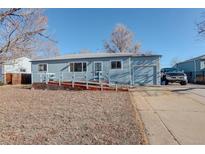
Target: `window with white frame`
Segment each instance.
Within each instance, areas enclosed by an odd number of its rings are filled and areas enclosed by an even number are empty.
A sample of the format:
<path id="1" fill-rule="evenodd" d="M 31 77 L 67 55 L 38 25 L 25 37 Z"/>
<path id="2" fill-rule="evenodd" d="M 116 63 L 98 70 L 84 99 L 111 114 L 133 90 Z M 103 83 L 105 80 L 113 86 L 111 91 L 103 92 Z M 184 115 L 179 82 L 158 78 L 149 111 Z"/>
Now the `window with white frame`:
<path id="1" fill-rule="evenodd" d="M 121 69 L 122 67 L 122 61 L 121 60 L 117 60 L 115 61 L 111 61 L 111 69 Z"/>
<path id="2" fill-rule="evenodd" d="M 203 61 L 201 61 L 200 64 L 200 69 L 205 69 L 205 60 Z"/>
<path id="3" fill-rule="evenodd" d="M 26 69 L 24 68 L 20 68 L 20 72 L 26 72 Z"/>
<path id="4" fill-rule="evenodd" d="M 85 62 L 77 62 L 73 63 L 70 63 L 69 69 L 70 67 L 69 71 L 70 69 L 70 72 L 86 72 L 87 70 L 87 63 Z"/>
<path id="5" fill-rule="evenodd" d="M 47 64 L 39 64 L 38 67 L 38 71 L 41 72 L 47 72 Z"/>

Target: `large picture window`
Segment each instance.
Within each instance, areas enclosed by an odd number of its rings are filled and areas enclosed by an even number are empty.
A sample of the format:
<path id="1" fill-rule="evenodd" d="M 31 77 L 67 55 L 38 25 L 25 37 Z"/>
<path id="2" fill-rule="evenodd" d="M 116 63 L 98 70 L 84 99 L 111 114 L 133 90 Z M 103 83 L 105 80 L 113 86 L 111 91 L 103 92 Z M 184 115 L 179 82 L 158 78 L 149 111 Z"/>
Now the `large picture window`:
<path id="1" fill-rule="evenodd" d="M 84 62 L 77 62 L 75 63 L 70 63 L 70 72 L 86 72 L 87 70 L 87 64 Z"/>
<path id="2" fill-rule="evenodd" d="M 38 67 L 38 71 L 41 72 L 47 72 L 47 64 L 39 64 Z"/>
<path id="3" fill-rule="evenodd" d="M 122 67 L 122 63 L 119 59 L 118 61 L 111 61 L 111 69 L 121 69 Z"/>

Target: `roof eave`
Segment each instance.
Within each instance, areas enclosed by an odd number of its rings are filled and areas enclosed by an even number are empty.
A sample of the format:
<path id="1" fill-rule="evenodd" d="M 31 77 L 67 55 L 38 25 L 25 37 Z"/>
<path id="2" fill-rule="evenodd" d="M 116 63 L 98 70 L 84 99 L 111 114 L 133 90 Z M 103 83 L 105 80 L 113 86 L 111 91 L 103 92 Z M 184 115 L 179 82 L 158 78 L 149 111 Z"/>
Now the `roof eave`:
<path id="1" fill-rule="evenodd" d="M 48 59 L 50 58 L 46 59 L 36 59 L 35 61 L 35 59 L 30 61 L 30 62 L 45 61 L 49 61 L 60 60 L 75 59 L 89 59 L 102 58 L 106 58 L 121 57 L 160 57 L 161 59 L 162 55 L 113 55 L 111 56 L 102 56 L 96 57 L 98 56 L 94 57 L 78 57 L 64 58 L 54 58 Z"/>

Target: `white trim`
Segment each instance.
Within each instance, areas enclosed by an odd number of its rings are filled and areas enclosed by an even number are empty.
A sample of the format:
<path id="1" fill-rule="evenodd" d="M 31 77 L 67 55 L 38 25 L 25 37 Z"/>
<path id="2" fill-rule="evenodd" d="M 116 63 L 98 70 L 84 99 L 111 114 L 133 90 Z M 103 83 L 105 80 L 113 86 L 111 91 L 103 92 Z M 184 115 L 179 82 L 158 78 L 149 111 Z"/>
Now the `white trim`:
<path id="1" fill-rule="evenodd" d="M 123 60 L 121 59 L 118 59 L 114 60 L 110 60 L 110 70 L 123 70 Z M 121 63 L 121 68 L 118 68 L 112 69 L 112 67 L 111 63 L 115 61 L 120 61 Z"/>
<path id="2" fill-rule="evenodd" d="M 86 61 L 71 61 L 73 62 L 68 62 L 68 68 L 69 66 L 68 71 L 68 72 L 74 73 L 78 73 L 87 72 L 88 68 L 87 65 L 88 67 L 88 62 Z M 82 71 L 78 72 L 73 71 L 73 72 L 70 71 L 70 63 L 82 63 Z M 86 71 L 83 71 L 83 63 L 86 63 Z"/>
<path id="3" fill-rule="evenodd" d="M 48 63 L 40 63 L 38 65 L 38 72 L 42 72 L 40 73 L 45 72 L 47 73 L 48 71 Z M 47 71 L 39 71 L 39 65 L 43 65 L 46 64 L 47 69 L 45 70 Z"/>
<path id="4" fill-rule="evenodd" d="M 68 68 L 68 72 L 70 72 L 70 62 L 67 63 Z"/>

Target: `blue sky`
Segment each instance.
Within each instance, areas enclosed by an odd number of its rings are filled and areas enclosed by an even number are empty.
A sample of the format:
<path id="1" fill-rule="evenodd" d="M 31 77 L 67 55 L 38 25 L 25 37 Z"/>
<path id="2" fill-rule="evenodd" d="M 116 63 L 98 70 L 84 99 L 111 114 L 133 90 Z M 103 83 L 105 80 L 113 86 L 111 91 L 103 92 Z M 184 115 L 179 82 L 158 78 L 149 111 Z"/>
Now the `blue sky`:
<path id="1" fill-rule="evenodd" d="M 185 60 L 192 57 L 205 54 L 205 37 L 204 40 L 197 35 L 196 22 L 201 20 L 202 12 L 205 12 L 205 9 L 46 9 L 46 15 L 48 16 L 50 32 L 54 34 L 54 36 L 58 42 L 58 46 L 62 54 L 75 53 L 79 52 L 82 49 L 88 49 L 94 52 L 101 51 L 103 50 L 103 42 L 109 38 L 111 32 L 116 24 L 120 23 L 124 24 L 135 33 L 135 40 L 141 42 L 142 46 L 142 51 L 153 51 L 154 53 L 162 55 L 161 64 L 162 67 L 169 67 L 172 59 L 176 57 L 181 60 Z"/>

